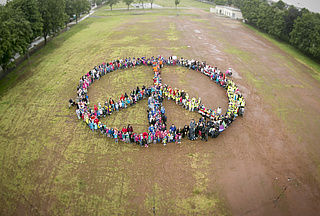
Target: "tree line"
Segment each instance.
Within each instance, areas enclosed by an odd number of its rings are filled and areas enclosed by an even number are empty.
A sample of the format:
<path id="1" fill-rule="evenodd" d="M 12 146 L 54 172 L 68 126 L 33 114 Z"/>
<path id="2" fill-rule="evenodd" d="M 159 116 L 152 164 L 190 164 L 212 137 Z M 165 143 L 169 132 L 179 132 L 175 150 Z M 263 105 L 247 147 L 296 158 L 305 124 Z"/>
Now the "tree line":
<path id="1" fill-rule="evenodd" d="M 91 4 L 88 0 L 13 0 L 8 2 L 4 5 L 0 5 L 0 66 L 4 71 L 15 64 L 13 60 L 16 53 L 23 54 L 27 53 L 30 43 L 35 39 L 41 35 L 44 39 L 46 45 L 48 36 L 58 33 L 63 27 L 66 24 L 70 21 L 70 17 L 75 17 L 76 21 L 82 13 L 90 12 Z"/>
<path id="2" fill-rule="evenodd" d="M 287 42 L 290 43 L 299 50 L 311 57 L 319 61 L 320 61 L 320 14 L 311 12 L 305 8 L 299 9 L 292 5 L 290 6 L 286 4 L 281 0 L 280 1 L 271 3 L 266 0 L 208 0 L 219 5 L 227 5 L 236 7 L 241 9 L 242 14 L 245 20 L 250 24 L 263 31 Z"/>
<path id="3" fill-rule="evenodd" d="M 243 16 L 249 23 L 266 32 L 290 43 L 295 47 L 304 53 L 320 61 L 320 14 L 311 12 L 305 8 L 299 9 L 292 5 L 288 6 L 281 0 L 275 3 L 270 4 L 265 0 L 244 0 L 240 6 Z"/>

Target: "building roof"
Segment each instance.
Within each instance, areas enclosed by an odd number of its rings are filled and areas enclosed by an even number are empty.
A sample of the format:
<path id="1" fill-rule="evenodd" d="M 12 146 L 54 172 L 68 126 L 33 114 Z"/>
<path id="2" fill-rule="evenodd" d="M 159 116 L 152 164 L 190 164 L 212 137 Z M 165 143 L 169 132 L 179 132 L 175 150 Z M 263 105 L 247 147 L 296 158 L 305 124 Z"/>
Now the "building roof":
<path id="1" fill-rule="evenodd" d="M 239 11 L 240 13 L 241 10 L 237 8 L 232 7 L 228 6 L 218 5 L 217 4 L 216 9 L 217 7 L 227 9 L 234 11 Z"/>

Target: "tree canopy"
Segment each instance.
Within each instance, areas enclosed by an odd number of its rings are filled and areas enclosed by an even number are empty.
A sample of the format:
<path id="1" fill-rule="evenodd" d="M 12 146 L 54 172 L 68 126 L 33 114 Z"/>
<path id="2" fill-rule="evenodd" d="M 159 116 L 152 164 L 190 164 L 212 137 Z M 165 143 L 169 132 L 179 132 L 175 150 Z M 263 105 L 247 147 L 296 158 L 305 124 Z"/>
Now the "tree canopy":
<path id="1" fill-rule="evenodd" d="M 39 4 L 39 10 L 42 17 L 43 26 L 43 30 L 42 34 L 45 40 L 45 44 L 46 44 L 46 40 L 48 35 L 51 35 L 57 33 L 63 26 L 67 16 L 65 9 L 66 5 L 64 0 L 38 0 Z"/>
<path id="2" fill-rule="evenodd" d="M 175 5 L 177 9 L 177 5 L 180 4 L 180 0 L 175 0 Z"/>
<path id="3" fill-rule="evenodd" d="M 14 11 L 21 11 L 24 17 L 27 21 L 29 21 L 31 29 L 32 29 L 32 35 L 30 38 L 30 42 L 39 36 L 41 36 L 42 30 L 42 25 L 43 27 L 41 15 L 39 11 L 38 5 L 36 1 L 37 0 L 15 0 L 7 3 L 7 6 L 11 7 Z"/>
<path id="4" fill-rule="evenodd" d="M 112 6 L 118 3 L 119 3 L 120 0 L 106 0 L 105 4 L 110 6 L 112 12 Z"/>
<path id="5" fill-rule="evenodd" d="M 101 0 L 92 0 L 92 4 L 95 4 L 99 6 L 100 5 L 102 5 L 103 1 Z"/>
<path id="6" fill-rule="evenodd" d="M 312 13 L 306 13 L 299 17 L 297 18 L 294 23 L 292 32 L 290 34 L 290 42 L 296 47 L 303 52 L 310 55 L 319 60 L 320 60 L 320 14 Z"/>
<path id="7" fill-rule="evenodd" d="M 73 5 L 76 16 L 76 21 L 77 23 L 78 19 L 82 13 L 89 13 L 89 12 L 91 8 L 90 2 L 87 0 L 74 0 L 74 1 Z"/>
<path id="8" fill-rule="evenodd" d="M 151 10 L 153 5 L 153 4 L 155 0 L 149 0 L 149 1 L 151 5 Z"/>
<path id="9" fill-rule="evenodd" d="M 126 4 L 128 8 L 126 9 L 129 10 L 129 6 L 135 1 L 133 0 L 122 0 L 122 2 Z"/>
<path id="10" fill-rule="evenodd" d="M 291 5 L 289 7 L 281 0 L 275 3 L 270 4 L 265 0 L 243 0 L 241 7 L 242 15 L 248 22 L 248 23 L 253 25 L 269 34 L 274 35 L 279 38 L 289 42 L 298 49 L 308 55 L 320 61 L 320 14 L 316 13 L 311 13 L 306 9 L 304 8 L 300 10 Z"/>
<path id="11" fill-rule="evenodd" d="M 24 54 L 27 50 L 29 44 L 33 34 L 30 22 L 26 19 L 24 14 L 19 8 L 15 9 L 9 4 L 4 6 L 0 6 L 0 65 L 4 71 L 14 64 L 14 57 L 16 53 Z"/>

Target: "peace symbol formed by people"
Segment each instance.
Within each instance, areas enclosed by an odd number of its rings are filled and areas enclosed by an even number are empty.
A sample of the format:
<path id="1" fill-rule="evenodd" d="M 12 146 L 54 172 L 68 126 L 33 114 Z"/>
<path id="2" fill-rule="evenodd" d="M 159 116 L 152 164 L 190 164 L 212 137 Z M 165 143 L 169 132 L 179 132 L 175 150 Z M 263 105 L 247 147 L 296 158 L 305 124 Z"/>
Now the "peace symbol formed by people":
<path id="1" fill-rule="evenodd" d="M 179 60 L 176 56 L 171 56 L 167 59 L 159 55 L 158 57 L 153 57 L 129 58 L 111 61 L 107 63 L 103 62 L 99 67 L 95 67 L 86 74 L 81 77 L 77 89 L 77 95 L 76 100 L 70 99 L 69 106 L 76 106 L 76 114 L 93 132 L 100 131 L 102 135 L 113 139 L 117 142 L 121 141 L 129 143 L 135 143 L 143 147 L 147 147 L 151 144 L 161 143 L 165 146 L 169 143 L 175 143 L 180 144 L 182 139 L 186 139 L 194 140 L 199 139 L 208 141 L 208 137 L 216 138 L 222 132 L 231 125 L 236 118 L 244 115 L 245 100 L 234 82 L 230 77 L 232 76 L 232 69 L 230 68 L 224 73 L 217 68 L 209 65 L 205 62 L 185 59 L 182 56 Z M 169 86 L 161 82 L 161 70 L 165 65 L 185 67 L 209 77 L 213 83 L 218 85 L 225 90 L 229 101 L 227 111 L 223 114 L 220 107 L 210 109 L 201 103 L 201 98 L 190 97 L 188 93 L 181 89 Z M 88 93 L 88 89 L 95 81 L 108 74 L 116 70 L 131 68 L 141 66 L 145 66 L 152 67 L 154 75 L 153 80 L 153 85 L 138 87 L 129 94 L 124 93 L 117 99 L 110 98 L 103 104 L 99 103 L 91 108 Z M 145 99 L 148 99 L 148 117 L 149 127 L 144 131 L 134 131 L 132 125 L 124 126 L 123 128 L 109 127 L 101 122 L 100 119 L 128 108 Z M 163 100 L 172 100 L 182 108 L 192 112 L 198 112 L 201 116 L 199 121 L 191 120 L 189 125 L 177 128 L 175 124 L 167 127 L 167 120 L 165 108 L 163 105 Z"/>

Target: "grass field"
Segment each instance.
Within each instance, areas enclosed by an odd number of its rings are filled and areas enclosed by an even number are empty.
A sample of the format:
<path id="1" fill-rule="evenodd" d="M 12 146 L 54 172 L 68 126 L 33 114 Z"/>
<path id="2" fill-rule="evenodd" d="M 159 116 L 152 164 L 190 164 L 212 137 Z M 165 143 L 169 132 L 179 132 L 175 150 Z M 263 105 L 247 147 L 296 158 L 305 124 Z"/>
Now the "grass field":
<path id="1" fill-rule="evenodd" d="M 222 160 L 221 165 L 230 158 L 246 155 L 257 168 L 259 163 L 249 151 L 234 152 L 228 149 L 231 142 L 236 149 L 237 140 L 232 137 L 220 146 L 213 142 L 209 150 L 196 143 L 183 142 L 181 146 L 167 149 L 162 146 L 153 146 L 148 149 L 115 142 L 89 130 L 87 126 L 76 118 L 75 109 L 68 109 L 68 100 L 75 97 L 79 78 L 97 65 L 105 61 L 128 57 L 154 56 L 159 54 L 183 56 L 187 58 L 197 58 L 189 53 L 196 53 L 204 59 L 209 58 L 203 50 L 212 44 L 208 44 L 203 47 L 196 47 L 192 44 L 194 32 L 191 28 L 187 44 L 180 41 L 186 39 L 184 29 L 190 25 L 208 30 L 199 35 L 205 43 L 205 33 L 213 37 L 217 36 L 217 44 L 224 42 L 217 28 L 210 26 L 208 19 L 203 19 L 193 7 L 207 11 L 213 6 L 192 0 L 182 0 L 178 7 L 155 10 L 126 10 L 126 4 L 116 4 L 111 12 L 109 7 L 102 7 L 89 18 L 76 25 L 66 32 L 56 37 L 29 59 L 20 65 L 4 79 L 0 80 L 0 176 L 0 215 L 152 215 L 154 208 L 157 215 L 232 215 L 225 197 L 221 193 L 221 184 L 217 184 L 219 168 L 222 172 L 237 171 L 234 164 L 227 168 L 216 166 L 215 162 Z M 146 66 L 110 73 L 89 88 L 90 101 L 92 105 L 110 98 L 116 98 L 125 92 L 129 92 L 137 86 L 152 84 L 152 70 Z M 270 82 L 269 86 L 267 73 L 263 81 L 257 69 L 256 74 L 244 69 L 242 74 L 244 79 L 258 89 L 259 96 L 263 95 L 280 116 L 293 113 L 295 108 L 290 108 L 291 97 L 283 104 L 274 102 L 281 97 L 279 93 L 288 86 Z M 143 101 L 133 107 L 112 115 L 104 120 L 108 126 L 120 127 L 131 123 L 137 131 L 145 129 L 147 125 L 145 111 L 147 102 Z M 164 68 L 163 75 L 168 77 L 175 76 L 178 80 L 177 85 L 190 87 L 185 69 Z M 253 54 L 228 45 L 223 51 L 237 57 L 250 66 L 259 64 L 252 63 Z M 251 132 L 235 134 L 237 138 L 243 136 L 245 140 L 240 146 L 241 150 L 262 140 L 252 138 L 255 129 L 248 125 L 243 128 Z M 311 75 L 318 80 L 319 65 L 314 64 L 282 44 L 275 44 L 294 56 L 305 65 L 310 65 L 315 72 Z M 188 112 L 182 112 L 172 108 L 174 115 L 189 119 L 197 115 Z M 261 181 L 253 188 L 249 181 L 254 178 L 254 171 L 249 178 L 242 178 L 254 190 L 263 188 Z M 174 1 L 158 0 L 154 3 L 167 7 L 174 7 Z M 240 192 L 246 191 L 236 179 L 227 179 L 241 188 Z M 263 91 L 262 85 L 265 85 L 268 92 Z M 278 98 L 273 96 L 274 92 L 279 94 Z M 255 192 L 253 199 L 260 194 Z M 197 97 L 200 92 L 193 92 Z M 246 210 L 242 205 L 240 210 Z M 281 112 L 282 107 L 286 112 Z"/>
<path id="2" fill-rule="evenodd" d="M 193 152 L 182 156 L 176 162 L 189 164 L 195 185 L 181 195 L 178 191 L 169 192 L 161 182 L 156 181 L 147 183 L 149 188 L 144 195 L 134 192 L 135 185 L 134 178 L 137 173 L 129 171 L 144 172 L 147 179 L 154 175 L 152 169 L 144 170 L 138 166 L 139 149 L 130 145 L 115 145 L 115 143 L 89 131 L 83 123 L 76 120 L 74 110 L 67 109 L 67 99 L 74 97 L 79 78 L 94 66 L 106 60 L 121 58 L 128 56 L 134 57 L 154 55 L 155 51 L 163 49 L 177 53 L 186 47 L 174 44 L 180 34 L 172 24 L 166 27 L 153 28 L 157 19 L 166 16 L 175 16 L 178 11 L 187 18 L 197 16 L 181 10 L 145 10 L 143 16 L 132 15 L 132 11 L 109 11 L 107 7 L 103 7 L 94 14 L 95 18 L 89 18 L 54 39 L 46 46 L 20 65 L 4 79 L 0 81 L 0 124 L 1 130 L 0 169 L 1 215 L 19 214 L 30 215 L 97 215 L 111 215 L 127 215 L 151 213 L 154 205 L 158 214 L 178 214 L 219 212 L 224 215 L 227 211 L 219 199 L 218 190 L 207 196 L 201 193 L 207 189 L 208 182 L 206 171 L 210 163 L 205 158 L 209 156 Z M 127 72 L 115 73 L 111 75 L 94 88 L 93 101 L 102 102 L 109 97 L 116 97 L 136 86 L 152 82 L 152 72 L 148 69 L 134 69 Z M 111 117 L 106 121 L 118 126 L 126 120 L 134 124 L 144 126 L 146 122 L 144 112 L 146 104 L 142 103 L 132 109 Z M 138 203 L 132 202 L 136 196 L 143 199 Z M 188 4 L 196 5 L 195 1 L 184 1 Z M 180 208 L 167 206 L 171 203 Z M 159 36 L 159 30 L 165 33 Z M 199 157 L 205 157 L 200 162 Z M 123 6 L 119 4 L 113 8 Z"/>
<path id="3" fill-rule="evenodd" d="M 181 3 L 177 5 L 177 8 L 197 8 L 202 9 L 206 11 L 210 11 L 210 7 L 214 7 L 214 5 L 205 3 L 199 1 L 193 0 L 184 0 L 179 2 Z M 174 0 L 157 0 L 153 3 L 156 4 L 162 7 L 169 8 L 175 7 L 175 5 Z M 115 9 L 120 9 L 127 8 L 127 5 L 122 2 L 120 2 L 118 3 L 111 8 Z M 130 5 L 128 10 L 133 9 L 134 9 L 134 7 Z M 109 10 L 110 8 L 111 7 L 106 7 L 105 10 Z M 149 2 L 145 2 L 143 3 L 147 3 Z"/>

